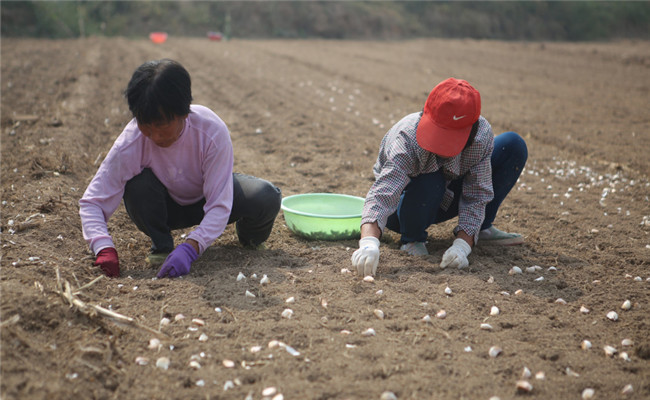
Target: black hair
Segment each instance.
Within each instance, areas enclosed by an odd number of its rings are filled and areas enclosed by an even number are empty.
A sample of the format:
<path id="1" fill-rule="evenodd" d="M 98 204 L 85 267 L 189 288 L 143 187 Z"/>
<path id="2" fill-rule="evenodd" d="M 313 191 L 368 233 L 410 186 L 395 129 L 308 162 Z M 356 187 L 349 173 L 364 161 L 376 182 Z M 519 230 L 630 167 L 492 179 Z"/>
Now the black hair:
<path id="1" fill-rule="evenodd" d="M 139 124 L 162 123 L 167 122 L 177 117 L 187 116 L 190 112 L 190 105 L 192 101 L 190 76 L 186 69 L 178 62 L 168 59 L 147 61 L 135 70 L 124 93 L 130 110 Z"/>

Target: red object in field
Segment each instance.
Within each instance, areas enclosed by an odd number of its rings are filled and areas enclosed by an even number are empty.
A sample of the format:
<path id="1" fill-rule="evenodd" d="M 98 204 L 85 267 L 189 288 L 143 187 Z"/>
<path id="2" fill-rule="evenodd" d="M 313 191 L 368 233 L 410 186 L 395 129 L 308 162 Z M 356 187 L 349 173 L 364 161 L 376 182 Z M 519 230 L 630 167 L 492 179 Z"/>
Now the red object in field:
<path id="1" fill-rule="evenodd" d="M 219 41 L 222 39 L 223 35 L 219 32 L 218 32 L 211 31 L 207 33 L 207 37 L 211 40 L 215 41 Z"/>
<path id="2" fill-rule="evenodd" d="M 167 40 L 168 34 L 165 32 L 151 32 L 149 36 L 150 40 L 154 43 L 163 43 Z"/>

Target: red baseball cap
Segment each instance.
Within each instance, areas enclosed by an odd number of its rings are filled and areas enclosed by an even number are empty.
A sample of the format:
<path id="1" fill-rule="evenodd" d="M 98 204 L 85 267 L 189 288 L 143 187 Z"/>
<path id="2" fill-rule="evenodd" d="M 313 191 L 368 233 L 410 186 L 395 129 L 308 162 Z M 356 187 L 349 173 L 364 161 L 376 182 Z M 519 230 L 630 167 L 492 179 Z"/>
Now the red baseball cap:
<path id="1" fill-rule="evenodd" d="M 466 81 L 453 78 L 448 78 L 437 85 L 430 93 L 425 104 L 422 116 L 417 128 L 416 137 L 418 145 L 428 151 L 443 157 L 454 157 L 462 151 L 467 141 L 473 125 L 479 118 L 481 109 L 481 101 L 479 92 Z"/>

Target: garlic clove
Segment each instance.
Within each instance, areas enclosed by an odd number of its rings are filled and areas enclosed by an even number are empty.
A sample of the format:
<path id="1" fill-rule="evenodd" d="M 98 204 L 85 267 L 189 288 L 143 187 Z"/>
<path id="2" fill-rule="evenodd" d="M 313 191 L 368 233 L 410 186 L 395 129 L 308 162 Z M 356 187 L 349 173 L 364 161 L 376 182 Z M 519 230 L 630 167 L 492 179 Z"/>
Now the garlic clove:
<path id="1" fill-rule="evenodd" d="M 496 346 L 492 346 L 489 350 L 488 354 L 489 354 L 490 357 L 495 358 L 502 353 L 502 349 L 500 347 Z"/>
<path id="2" fill-rule="evenodd" d="M 166 357 L 161 357 L 157 359 L 156 363 L 156 367 L 161 369 L 166 370 L 169 368 L 170 363 L 170 359 Z"/>
<path id="3" fill-rule="evenodd" d="M 633 393 L 634 392 L 632 384 L 628 384 L 622 389 L 621 393 L 625 395 L 628 395 Z"/>
<path id="4" fill-rule="evenodd" d="M 509 275 L 521 274 L 522 272 L 521 268 L 517 266 L 513 266 L 509 271 Z"/>
<path id="5" fill-rule="evenodd" d="M 362 336 L 370 337 L 371 336 L 375 336 L 376 334 L 375 330 L 373 328 L 369 328 L 362 332 Z"/>
<path id="6" fill-rule="evenodd" d="M 630 301 L 631 300 L 625 300 L 621 306 L 621 309 L 626 310 L 630 310 L 632 305 Z"/>
<path id="7" fill-rule="evenodd" d="M 617 353 L 617 349 L 611 346 L 607 345 L 603 347 L 603 349 L 606 355 L 611 357 L 612 356 Z"/>
<path id="8" fill-rule="evenodd" d="M 529 382 L 524 380 L 519 380 L 516 384 L 517 391 L 521 393 L 529 393 L 533 390 L 533 386 Z"/>

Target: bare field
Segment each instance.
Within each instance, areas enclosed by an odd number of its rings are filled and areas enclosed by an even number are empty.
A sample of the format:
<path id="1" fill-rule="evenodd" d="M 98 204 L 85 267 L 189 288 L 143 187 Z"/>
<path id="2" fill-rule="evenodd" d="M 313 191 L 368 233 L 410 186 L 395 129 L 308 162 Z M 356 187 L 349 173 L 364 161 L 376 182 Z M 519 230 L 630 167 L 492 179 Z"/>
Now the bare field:
<path id="1" fill-rule="evenodd" d="M 650 42 L 576 43 L 527 43 L 463 40 L 418 40 L 399 42 L 309 41 L 235 41 L 217 43 L 195 38 L 172 38 L 161 46 L 142 40 L 92 38 L 55 41 L 3 39 L 1 52 L 2 250 L 0 281 L 2 399 L 262 399 L 264 388 L 273 387 L 287 399 L 377 399 L 387 390 L 401 399 L 511 399 L 579 399 L 585 388 L 594 388 L 596 399 L 650 398 L 650 85 Z M 133 70 L 145 60 L 167 57 L 180 61 L 192 74 L 194 102 L 212 108 L 229 125 L 235 150 L 235 170 L 273 181 L 287 195 L 311 192 L 333 192 L 366 196 L 379 143 L 388 128 L 405 114 L 421 109 L 432 86 L 450 76 L 466 79 L 482 93 L 483 113 L 497 133 L 516 130 L 528 141 L 529 160 L 521 179 L 503 205 L 495 225 L 525 235 L 525 246 L 495 249 L 477 248 L 470 257 L 470 270 L 440 270 L 437 263 L 452 239 L 452 223 L 429 229 L 429 256 L 420 259 L 399 253 L 398 236 L 387 231 L 382 240 L 382 256 L 374 284 L 344 272 L 357 241 L 307 241 L 290 233 L 280 213 L 266 251 L 241 249 L 231 226 L 194 265 L 190 274 L 182 279 L 152 280 L 156 272 L 143 263 L 150 244 L 120 208 L 108 223 L 121 259 L 122 278 L 102 279 L 82 238 L 77 203 L 106 152 L 131 117 L 122 94 Z M 525 367 L 531 371 L 532 391 L 524 396 L 515 389 Z M 95 312 L 97 305 L 132 318 L 122 323 Z M 169 370 L 155 367 L 159 357 L 170 358 Z M 493 345 L 503 349 L 498 357 L 487 355 Z M 281 318 L 284 308 L 294 309 L 293 318 Z M 617 354 L 606 356 L 604 346 L 616 347 Z M 605 317 L 610 310 L 619 313 L 615 322 Z M 152 338 L 160 339 L 160 347 L 149 349 Z M 590 340 L 592 349 L 582 350 L 582 340 Z M 265 286 L 258 281 L 265 273 L 271 281 Z M 500 315 L 490 316 L 491 306 L 499 307 Z M 514 265 L 525 273 L 508 275 Z M 542 268 L 532 274 L 524 270 L 535 265 Z M 383 310 L 385 319 L 375 317 L 375 309 Z M 446 319 L 433 317 L 444 308 Z M 372 327 L 376 336 L 361 334 Z M 173 322 L 161 327 L 162 317 Z M 239 271 L 248 278 L 237 282 Z M 620 309 L 630 299 L 631 309 Z M 630 384 L 634 392 L 621 393 Z"/>

